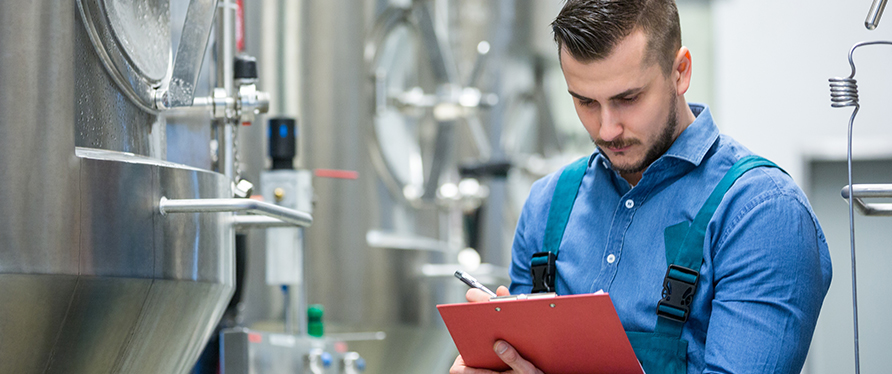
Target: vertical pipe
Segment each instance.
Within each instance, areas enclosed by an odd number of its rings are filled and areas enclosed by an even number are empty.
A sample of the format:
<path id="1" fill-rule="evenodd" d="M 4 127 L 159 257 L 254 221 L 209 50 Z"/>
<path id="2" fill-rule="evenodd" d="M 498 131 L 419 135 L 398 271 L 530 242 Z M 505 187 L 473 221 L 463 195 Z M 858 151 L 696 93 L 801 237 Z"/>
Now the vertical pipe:
<path id="1" fill-rule="evenodd" d="M 233 76 L 233 65 L 235 36 L 234 21 L 236 5 L 232 0 L 219 0 L 216 21 L 216 62 L 217 78 L 216 87 L 224 89 L 228 97 L 234 97 Z M 236 173 L 235 146 L 237 139 L 236 128 L 231 120 L 222 120 L 217 123 L 218 128 L 222 128 L 222 139 L 218 136 L 218 141 L 222 140 L 220 149 L 221 154 L 218 163 L 218 169 L 229 179 L 234 181 L 237 177 Z"/>
<path id="2" fill-rule="evenodd" d="M 234 23 L 235 3 L 231 0 L 219 0 L 216 21 L 216 34 L 217 78 L 217 82 L 216 87 L 225 89 L 228 96 L 233 93 L 233 71 Z"/>
<path id="3" fill-rule="evenodd" d="M 306 336 L 309 334 L 308 327 L 308 296 L 307 298 L 308 290 L 307 264 L 306 253 L 307 243 L 304 235 L 305 231 L 303 228 L 300 228 L 300 239 L 299 252 L 301 267 L 300 289 L 298 291 L 299 293 L 297 297 L 297 316 L 298 332 L 302 335 Z"/>
<path id="4" fill-rule="evenodd" d="M 368 83 L 363 61 L 364 39 L 369 23 L 364 17 L 368 1 L 343 0 L 301 2 L 301 104 L 301 144 L 305 145 L 303 164 L 309 168 L 332 168 L 358 171 L 364 177 L 356 181 L 348 181 L 317 178 L 314 182 L 314 190 L 317 197 L 314 218 L 318 217 L 317 225 L 306 231 L 306 250 L 308 299 L 311 304 L 325 304 L 327 322 L 344 325 L 358 324 L 380 316 L 366 302 L 388 307 L 386 296 L 377 291 L 381 284 L 370 282 L 369 273 L 387 269 L 377 263 L 383 256 L 371 256 L 365 242 L 365 233 L 374 223 L 371 206 L 374 202 L 374 173 L 368 160 L 365 141 L 367 117 L 370 112 L 371 96 L 362 89 Z"/>

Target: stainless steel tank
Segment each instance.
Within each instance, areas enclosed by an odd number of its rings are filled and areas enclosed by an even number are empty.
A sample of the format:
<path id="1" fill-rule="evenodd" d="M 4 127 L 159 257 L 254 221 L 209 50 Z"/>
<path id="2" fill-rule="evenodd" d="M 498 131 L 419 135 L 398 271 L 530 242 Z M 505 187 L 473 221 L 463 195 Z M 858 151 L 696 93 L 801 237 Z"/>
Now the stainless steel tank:
<path id="1" fill-rule="evenodd" d="M 284 8 L 274 13 L 280 18 L 263 20 L 273 24 L 246 30 L 275 48 L 259 53 L 266 62 L 280 56 L 277 63 L 288 68 L 300 66 L 299 94 L 300 105 L 274 109 L 286 115 L 299 114 L 301 146 L 300 167 L 355 170 L 359 172 L 359 180 L 315 179 L 314 227 L 306 231 L 306 289 L 308 302 L 324 304 L 326 313 L 326 333 L 387 332 L 384 341 L 349 341 L 351 349 L 361 353 L 368 360 L 368 373 L 422 373 L 447 371 L 457 352 L 435 308 L 436 304 L 462 301 L 466 286 L 451 277 L 425 275 L 425 264 L 455 263 L 445 252 L 370 247 L 366 239 L 370 230 L 409 232 L 438 240 L 447 240 L 446 217 L 438 208 L 415 209 L 394 198 L 372 164 L 367 140 L 372 124 L 374 104 L 365 54 L 366 42 L 377 19 L 394 1 L 327 0 L 302 2 L 299 11 L 284 14 Z M 274 293 L 260 294 L 265 288 L 261 264 L 253 274 L 249 271 L 248 288 L 259 291 L 246 295 L 246 323 L 257 328 L 278 327 L 268 322 L 281 318 L 280 297 Z M 452 35 L 456 50 L 473 51 L 460 62 L 473 64 L 477 43 L 483 38 L 491 38 L 494 30 L 480 25 L 477 35 L 461 35 L 461 40 Z M 480 24 L 499 17 L 499 10 L 514 7 L 513 1 L 477 1 L 477 7 L 487 10 L 487 15 L 472 14 Z M 469 1 L 425 1 L 434 11 L 454 9 Z M 253 158 L 252 166 L 262 166 L 265 155 L 260 149 L 243 151 L 245 159 Z M 299 61 L 287 60 L 282 45 L 299 44 Z M 298 41 L 281 31 L 299 19 Z M 422 71 L 420 82 L 428 93 L 437 89 L 428 81 L 431 71 Z M 453 14 L 451 30 L 464 30 L 463 14 Z M 498 27 L 511 26 L 509 19 L 495 22 Z M 258 253 L 250 262 L 263 263 L 262 253 Z M 505 257 L 501 248 L 495 248 L 496 257 Z M 418 47 L 419 59 L 424 59 L 425 49 Z M 274 96 L 276 103 L 285 103 L 285 97 Z M 409 7 L 413 1 L 402 1 Z M 458 151 L 457 158 L 466 156 Z"/>
<path id="2" fill-rule="evenodd" d="M 0 2 L 0 123 L 0 373 L 183 373 L 191 368 L 220 317 L 233 289 L 233 214 L 227 212 L 164 214 L 158 208 L 163 196 L 169 199 L 232 198 L 231 180 L 219 173 L 166 161 L 165 118 L 141 107 L 137 94 L 141 83 L 154 89 L 170 74 L 169 31 L 165 28 L 170 16 L 165 1 L 90 1 L 90 9 L 79 8 L 75 1 L 11 0 Z M 94 32 L 107 42 L 105 51 L 133 70 L 113 70 L 104 65 L 85 21 L 89 16 L 102 17 L 110 28 Z M 112 74 L 145 79 L 124 81 L 136 87 L 131 93 Z M 209 139 L 196 138 L 193 146 L 206 147 Z"/>

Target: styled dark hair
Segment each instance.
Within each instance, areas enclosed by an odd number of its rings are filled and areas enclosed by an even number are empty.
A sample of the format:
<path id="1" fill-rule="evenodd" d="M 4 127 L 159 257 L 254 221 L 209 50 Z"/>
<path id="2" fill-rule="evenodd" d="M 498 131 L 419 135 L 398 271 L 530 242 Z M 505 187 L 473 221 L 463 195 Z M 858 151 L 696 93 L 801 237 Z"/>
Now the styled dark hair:
<path id="1" fill-rule="evenodd" d="M 648 39 L 646 57 L 648 63 L 658 62 L 664 74 L 668 75 L 672 69 L 677 51 L 681 46 L 681 34 L 678 13 L 674 0 L 568 0 L 555 20 L 551 24 L 560 55 L 562 47 L 575 59 L 582 62 L 590 62 L 606 58 L 620 41 L 637 29 L 643 30 Z"/>

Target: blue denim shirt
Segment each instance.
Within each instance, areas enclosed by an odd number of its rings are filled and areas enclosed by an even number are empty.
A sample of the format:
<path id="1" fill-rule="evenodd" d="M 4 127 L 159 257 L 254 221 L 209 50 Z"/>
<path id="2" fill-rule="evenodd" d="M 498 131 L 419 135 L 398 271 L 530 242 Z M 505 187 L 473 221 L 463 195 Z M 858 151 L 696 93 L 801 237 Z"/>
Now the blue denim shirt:
<path id="1" fill-rule="evenodd" d="M 831 279 L 831 261 L 823 232 L 804 194 L 787 174 L 778 169 L 761 167 L 747 172 L 729 190 L 709 223 L 703 245 L 703 265 L 690 319 L 685 324 L 681 338 L 688 341 L 688 373 L 714 372 L 753 373 L 798 373 L 803 365 L 821 307 Z M 591 157 L 562 240 L 557 261 L 556 291 L 561 295 L 591 293 L 600 290 L 608 291 L 626 331 L 653 332 L 657 320 L 656 305 L 661 296 L 662 283 L 667 267 L 663 229 L 680 222 L 692 220 L 718 182 L 737 160 L 753 153 L 729 137 L 720 135 L 707 106 L 690 104 L 697 118 L 677 139 L 667 152 L 647 168 L 634 188 L 612 169 L 608 159 L 597 153 Z M 541 251 L 548 211 L 560 170 L 535 182 L 521 214 L 514 238 L 511 294 L 531 292 L 530 261 L 532 254 Z"/>

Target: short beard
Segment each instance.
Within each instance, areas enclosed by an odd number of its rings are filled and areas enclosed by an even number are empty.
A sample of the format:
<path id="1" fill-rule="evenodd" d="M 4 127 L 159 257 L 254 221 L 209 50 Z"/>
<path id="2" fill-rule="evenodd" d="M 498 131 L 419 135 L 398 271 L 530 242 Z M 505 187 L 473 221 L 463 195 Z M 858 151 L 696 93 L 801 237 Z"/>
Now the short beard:
<path id="1" fill-rule="evenodd" d="M 612 168 L 621 174 L 632 174 L 644 171 L 648 167 L 655 161 L 661 157 L 672 145 L 675 139 L 675 133 L 678 126 L 677 109 L 677 97 L 672 90 L 670 97 L 670 111 L 665 125 L 653 145 L 646 151 L 645 156 L 639 163 L 628 167 L 620 167 L 614 164 Z"/>

